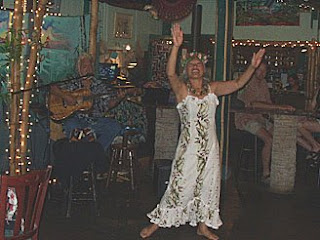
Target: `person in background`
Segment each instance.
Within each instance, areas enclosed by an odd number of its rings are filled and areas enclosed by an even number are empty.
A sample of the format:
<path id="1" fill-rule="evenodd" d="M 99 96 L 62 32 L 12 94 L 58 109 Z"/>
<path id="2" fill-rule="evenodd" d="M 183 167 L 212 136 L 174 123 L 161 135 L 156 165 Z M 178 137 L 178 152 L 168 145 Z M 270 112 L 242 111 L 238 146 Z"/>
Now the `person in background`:
<path id="1" fill-rule="evenodd" d="M 297 92 L 301 90 L 300 84 L 299 83 L 298 78 L 296 74 L 291 74 L 293 75 L 289 75 L 288 80 L 287 79 L 288 84 L 285 88 L 285 90 L 293 92 Z"/>
<path id="2" fill-rule="evenodd" d="M 270 119 L 265 118 L 263 114 L 235 113 L 235 124 L 237 129 L 243 130 L 247 131 L 256 136 L 263 141 L 263 146 L 261 155 L 262 161 L 262 182 L 268 184 L 270 180 L 270 166 L 272 146 L 273 124 Z M 292 112 L 296 109 L 290 105 L 282 105 L 274 104 L 271 99 L 267 83 L 265 79 L 267 71 L 267 66 L 263 61 L 252 77 L 252 79 L 243 90 L 239 91 L 237 98 L 244 103 L 245 107 L 255 108 L 265 110 L 275 110 Z M 299 117 L 297 139 L 298 144 L 309 151 L 314 152 L 318 152 L 320 149 L 320 145 L 312 136 L 311 126 L 314 127 L 308 119 Z"/>
<path id="3" fill-rule="evenodd" d="M 312 113 L 315 117 L 304 118 L 301 122 L 301 128 L 305 129 L 305 131 L 313 133 L 314 134 L 310 134 L 309 138 L 319 138 L 320 126 L 319 114 L 320 98 L 320 94 L 319 96 L 320 91 L 320 87 L 317 87 L 313 95 L 312 99 L 310 103 L 307 107 L 307 110 Z M 314 148 L 310 150 L 306 157 L 307 160 L 311 160 L 318 161 L 320 157 L 319 144 L 316 144 Z"/>
<path id="4" fill-rule="evenodd" d="M 79 111 L 68 117 L 62 121 L 63 129 L 67 137 L 70 137 L 73 130 L 77 128 L 83 129 L 88 128 L 92 129 L 97 137 L 97 141 L 100 142 L 106 152 L 115 136 L 120 132 L 121 128 L 120 124 L 113 118 L 105 117 L 106 112 L 120 103 L 125 97 L 125 91 L 118 91 L 111 89 L 109 85 L 103 81 L 92 76 L 94 73 L 93 60 L 91 55 L 85 53 L 79 57 L 77 66 L 80 77 L 78 79 L 68 82 L 60 84 L 56 84 L 51 87 L 51 93 L 63 99 L 66 105 L 78 105 L 77 99 L 67 93 L 81 89 L 89 89 L 92 95 L 93 105 L 91 109 L 87 112 Z M 96 98 L 95 95 L 102 95 Z"/>
<path id="5" fill-rule="evenodd" d="M 186 64 L 184 78 L 179 77 L 176 72 L 176 66 L 179 49 L 183 42 L 183 33 L 179 24 L 174 24 L 172 28 L 173 46 L 167 64 L 167 73 L 171 87 L 175 95 L 177 102 L 177 108 L 180 115 L 181 125 L 181 131 L 175 157 L 172 164 L 172 169 L 167 189 L 160 202 L 154 210 L 147 215 L 150 219 L 151 224 L 143 229 L 140 233 L 141 238 L 146 238 L 150 236 L 160 227 L 168 227 L 184 225 L 188 222 L 192 226 L 198 226 L 197 230 L 197 234 L 211 240 L 217 240 L 218 236 L 211 232 L 208 227 L 218 229 L 222 224 L 219 214 L 220 184 L 221 178 L 221 170 L 219 154 L 219 145 L 216 133 L 215 115 L 216 109 L 219 103 L 218 96 L 227 95 L 243 87 L 249 80 L 261 61 L 265 51 L 263 48 L 253 55 L 251 63 L 248 68 L 238 79 L 229 81 L 220 81 L 210 82 L 204 77 L 205 69 L 204 61 L 207 59 L 202 54 L 198 53 L 191 55 L 185 62 Z"/>

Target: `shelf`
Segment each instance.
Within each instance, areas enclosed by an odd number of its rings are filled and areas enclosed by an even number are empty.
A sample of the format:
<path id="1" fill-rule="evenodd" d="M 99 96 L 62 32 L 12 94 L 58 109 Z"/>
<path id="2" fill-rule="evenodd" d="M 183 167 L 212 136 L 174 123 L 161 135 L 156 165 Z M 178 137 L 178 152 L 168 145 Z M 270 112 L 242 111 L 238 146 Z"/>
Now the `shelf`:
<path id="1" fill-rule="evenodd" d="M 283 89 L 288 85 L 288 80 L 289 76 L 295 75 L 299 84 L 300 90 L 304 91 L 307 79 L 307 72 L 308 54 L 301 51 L 304 47 L 283 47 L 275 46 L 269 45 L 271 46 L 266 47 L 266 52 L 264 58 L 264 62 L 267 64 L 268 68 L 266 79 L 272 89 L 273 92 L 279 92 Z M 235 74 L 243 72 L 248 66 L 250 64 L 253 53 L 258 51 L 262 46 L 244 46 L 238 45 L 233 47 L 233 72 L 235 76 Z"/>

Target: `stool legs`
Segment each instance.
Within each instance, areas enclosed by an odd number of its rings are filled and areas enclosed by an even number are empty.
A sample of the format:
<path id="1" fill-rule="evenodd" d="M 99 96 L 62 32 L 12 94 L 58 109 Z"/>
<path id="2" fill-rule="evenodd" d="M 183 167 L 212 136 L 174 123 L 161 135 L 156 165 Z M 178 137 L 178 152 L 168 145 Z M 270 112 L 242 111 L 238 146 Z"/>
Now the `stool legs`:
<path id="1" fill-rule="evenodd" d="M 130 149 L 123 148 L 119 149 L 113 149 L 111 158 L 110 167 L 108 175 L 106 184 L 106 188 L 110 187 L 111 182 L 116 182 L 117 180 L 118 174 L 123 171 L 125 172 L 127 171 L 130 178 L 130 187 L 132 191 L 136 191 L 136 172 L 135 174 L 136 163 L 135 152 Z"/>
<path id="2" fill-rule="evenodd" d="M 92 194 L 92 201 L 94 214 L 95 216 L 99 216 L 99 213 L 97 201 L 97 196 L 96 179 L 96 174 L 95 169 L 92 163 L 91 165 L 91 169 L 90 173 L 91 177 L 91 186 L 92 190 L 91 188 Z"/>
<path id="3" fill-rule="evenodd" d="M 241 171 L 250 172 L 254 172 L 254 182 L 257 183 L 258 181 L 259 166 L 258 151 L 258 137 L 254 135 L 251 135 L 254 137 L 253 142 L 253 146 L 248 146 L 246 145 L 248 140 L 246 136 L 242 139 L 241 147 L 239 157 L 237 164 L 237 169 L 236 180 L 238 183 L 240 175 Z M 248 166 L 243 166 L 244 164 L 248 165 L 247 158 L 249 158 L 249 154 L 254 157 L 253 158 L 254 167 L 250 169 Z"/>
<path id="4" fill-rule="evenodd" d="M 130 173 L 131 189 L 133 192 L 135 189 L 135 183 L 134 168 L 134 156 L 132 151 L 129 151 L 129 163 Z"/>
<path id="5" fill-rule="evenodd" d="M 72 203 L 74 201 L 92 201 L 93 211 L 94 211 L 94 215 L 98 216 L 99 214 L 97 203 L 97 197 L 95 171 L 94 165 L 95 164 L 91 163 L 88 175 L 88 179 L 87 180 L 89 184 L 88 189 L 89 187 L 88 191 L 91 193 L 75 192 L 74 181 L 74 180 L 73 176 L 70 176 L 69 180 L 69 184 L 67 192 L 66 217 L 69 218 L 71 217 Z M 88 194 L 92 196 L 88 196 L 84 197 L 84 195 L 88 195 Z"/>
<path id="6" fill-rule="evenodd" d="M 70 176 L 69 181 L 69 186 L 67 192 L 67 204 L 66 217 L 69 218 L 71 217 L 71 207 L 72 201 L 73 185 L 73 176 Z"/>
<path id="7" fill-rule="evenodd" d="M 108 188 L 110 184 L 111 181 L 116 181 L 117 176 L 118 172 L 117 164 L 116 162 L 118 158 L 118 150 L 116 149 L 112 149 L 111 157 L 110 166 L 108 173 L 107 181 L 106 184 L 106 188 Z"/>
<path id="8" fill-rule="evenodd" d="M 259 165 L 258 160 L 258 137 L 256 136 L 254 136 L 254 175 L 255 173 L 254 177 L 255 183 L 258 183 L 258 163 Z"/>

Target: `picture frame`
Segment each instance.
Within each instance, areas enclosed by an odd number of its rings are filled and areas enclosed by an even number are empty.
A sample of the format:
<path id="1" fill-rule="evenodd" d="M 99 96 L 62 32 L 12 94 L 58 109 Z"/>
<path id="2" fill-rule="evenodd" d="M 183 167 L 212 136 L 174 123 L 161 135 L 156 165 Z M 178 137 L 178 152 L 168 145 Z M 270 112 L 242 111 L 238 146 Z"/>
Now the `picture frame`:
<path id="1" fill-rule="evenodd" d="M 128 39 L 132 38 L 133 26 L 133 15 L 121 13 L 115 13 L 114 20 L 114 34 L 115 38 L 123 38 Z"/>

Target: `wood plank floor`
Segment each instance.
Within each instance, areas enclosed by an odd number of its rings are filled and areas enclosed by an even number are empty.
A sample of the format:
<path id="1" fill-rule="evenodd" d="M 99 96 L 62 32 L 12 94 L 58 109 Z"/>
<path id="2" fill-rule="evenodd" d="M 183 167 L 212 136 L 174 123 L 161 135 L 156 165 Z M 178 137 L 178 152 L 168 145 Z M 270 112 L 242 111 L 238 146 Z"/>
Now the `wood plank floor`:
<path id="1" fill-rule="evenodd" d="M 224 240 L 306 240 L 320 240 L 320 191 L 315 184 L 315 172 L 305 176 L 305 164 L 299 160 L 295 191 L 291 194 L 276 194 L 269 192 L 265 185 L 255 184 L 250 180 L 241 182 L 236 187 L 232 174 L 228 180 L 223 182 L 221 197 L 221 216 L 224 223 L 222 227 L 214 232 Z M 127 201 L 128 197 L 125 185 L 116 186 L 116 190 L 108 192 L 102 190 L 100 196 L 100 216 L 94 218 L 89 205 L 76 205 L 70 219 L 64 217 L 64 201 L 53 197 L 46 202 L 40 230 L 40 239 L 51 240 L 75 239 L 114 240 L 129 240 L 139 239 L 139 230 L 148 224 L 148 220 L 145 215 L 149 211 L 155 206 L 158 200 L 155 196 L 151 177 L 145 173 L 141 182 L 138 196 L 132 201 Z M 187 225 L 178 228 L 160 229 L 149 239 L 160 240 L 196 240 L 205 239 L 196 235 L 196 229 Z M 52 196 L 58 192 L 52 187 Z"/>

